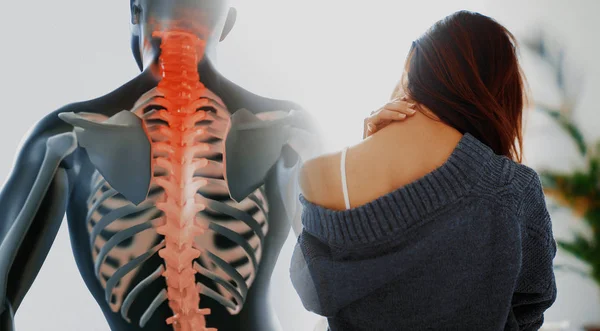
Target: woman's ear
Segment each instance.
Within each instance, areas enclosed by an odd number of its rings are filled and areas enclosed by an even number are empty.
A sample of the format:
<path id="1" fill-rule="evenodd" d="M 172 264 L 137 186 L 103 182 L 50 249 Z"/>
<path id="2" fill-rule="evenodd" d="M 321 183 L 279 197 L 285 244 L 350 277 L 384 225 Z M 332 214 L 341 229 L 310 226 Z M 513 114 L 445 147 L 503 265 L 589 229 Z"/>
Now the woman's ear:
<path id="1" fill-rule="evenodd" d="M 237 15 L 237 11 L 234 7 L 230 7 L 229 10 L 225 24 L 219 41 L 223 41 L 225 39 L 232 29 L 236 21 Z"/>

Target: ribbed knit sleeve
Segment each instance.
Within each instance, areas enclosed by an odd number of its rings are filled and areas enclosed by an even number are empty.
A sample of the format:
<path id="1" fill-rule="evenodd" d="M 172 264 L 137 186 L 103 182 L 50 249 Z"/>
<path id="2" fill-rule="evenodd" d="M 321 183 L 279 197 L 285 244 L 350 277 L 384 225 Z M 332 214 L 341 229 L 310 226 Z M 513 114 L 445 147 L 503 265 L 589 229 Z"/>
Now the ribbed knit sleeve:
<path id="1" fill-rule="evenodd" d="M 556 301 L 557 291 L 553 266 L 553 260 L 556 254 L 557 247 L 553 235 L 551 218 L 547 209 L 544 195 L 539 175 L 533 171 L 532 179 L 524 190 L 517 215 L 521 224 L 522 263 L 512 300 L 512 312 L 510 319 L 519 326 L 519 330 L 538 330 L 544 322 L 544 312 Z"/>
<path id="2" fill-rule="evenodd" d="M 290 273 L 292 284 L 299 296 L 304 307 L 309 311 L 324 316 L 330 316 L 331 312 L 323 310 L 323 308 L 329 309 L 333 306 L 329 299 L 332 294 L 326 278 L 321 277 L 321 270 L 314 270 L 313 264 L 319 260 L 319 256 L 323 250 L 314 238 L 313 238 L 303 230 L 298 238 L 293 251 L 290 267 Z M 307 241 L 312 241 L 318 248 L 313 248 L 310 244 L 306 244 Z M 325 307 L 321 304 L 325 300 Z"/>

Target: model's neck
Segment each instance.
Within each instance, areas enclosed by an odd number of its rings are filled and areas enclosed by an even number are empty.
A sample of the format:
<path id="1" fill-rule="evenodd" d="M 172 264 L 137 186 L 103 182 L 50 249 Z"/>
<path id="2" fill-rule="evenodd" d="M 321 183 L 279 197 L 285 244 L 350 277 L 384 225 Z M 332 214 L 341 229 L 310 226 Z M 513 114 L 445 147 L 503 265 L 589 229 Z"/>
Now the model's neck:
<path id="1" fill-rule="evenodd" d="M 176 35 L 171 37 L 169 42 L 169 38 L 165 36 L 156 39 L 151 43 L 146 43 L 147 47 L 142 55 L 143 63 L 143 74 L 152 78 L 156 83 L 165 78 L 164 71 L 165 65 L 170 66 L 185 62 L 186 67 L 192 67 L 195 60 L 198 73 L 201 81 L 214 81 L 216 77 L 217 73 L 213 64 L 216 51 L 214 47 L 209 47 L 202 41 L 198 39 L 192 43 L 188 38 Z M 194 52 L 182 51 L 185 46 L 191 47 L 194 43 Z M 163 42 L 156 42 L 159 40 Z"/>
<path id="2" fill-rule="evenodd" d="M 143 60 L 143 71 L 147 71 L 150 67 L 154 67 L 158 68 L 159 65 L 160 49 L 153 49 L 145 53 L 142 58 Z M 210 62 L 215 63 L 216 61 L 216 49 L 212 48 L 205 50 L 204 55 L 202 60 L 203 62 L 206 58 L 210 59 Z M 200 61 L 199 65 L 202 63 Z"/>
<path id="3" fill-rule="evenodd" d="M 161 49 L 161 39 L 153 38 L 152 40 L 148 40 L 143 43 L 145 46 L 142 52 L 142 65 L 143 71 L 150 71 L 159 75 Z M 199 67 L 207 58 L 212 62 L 216 62 L 216 58 L 217 52 L 215 47 L 212 42 L 208 41 L 204 45 L 201 50 L 198 51 L 198 63 Z"/>

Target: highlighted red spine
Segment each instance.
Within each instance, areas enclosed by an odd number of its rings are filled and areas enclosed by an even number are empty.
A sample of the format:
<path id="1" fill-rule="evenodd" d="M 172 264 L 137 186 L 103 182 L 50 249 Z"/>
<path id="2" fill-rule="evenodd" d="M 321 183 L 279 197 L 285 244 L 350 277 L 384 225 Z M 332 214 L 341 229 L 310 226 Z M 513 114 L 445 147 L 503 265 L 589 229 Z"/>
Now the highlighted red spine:
<path id="1" fill-rule="evenodd" d="M 164 200 L 156 203 L 156 207 L 164 212 L 166 223 L 155 230 L 165 238 L 166 246 L 159 251 L 159 256 L 164 259 L 168 303 L 174 314 L 166 322 L 173 325 L 175 331 L 216 331 L 215 327 L 207 329 L 205 315 L 211 314 L 209 309 L 199 309 L 200 298 L 199 289 L 196 284 L 193 260 L 199 257 L 202 252 L 194 246 L 194 238 L 207 230 L 207 225 L 195 217 L 197 213 L 206 207 L 196 199 L 196 191 L 207 183 L 205 179 L 193 177 L 195 170 L 203 165 L 203 160 L 194 160 L 194 146 L 196 138 L 204 132 L 194 124 L 206 114 L 202 111 L 197 111 L 191 104 L 197 100 L 205 87 L 199 80 L 197 65 L 203 55 L 204 43 L 193 34 L 179 31 L 154 32 L 154 36 L 162 37 L 160 63 L 162 78 L 158 85 L 158 89 L 173 107 L 161 111 L 161 117 L 170 125 L 161 128 L 168 139 L 169 157 L 161 162 L 168 171 L 168 176 L 155 177 L 155 182 L 164 188 Z M 165 145 L 161 143 L 163 150 Z"/>

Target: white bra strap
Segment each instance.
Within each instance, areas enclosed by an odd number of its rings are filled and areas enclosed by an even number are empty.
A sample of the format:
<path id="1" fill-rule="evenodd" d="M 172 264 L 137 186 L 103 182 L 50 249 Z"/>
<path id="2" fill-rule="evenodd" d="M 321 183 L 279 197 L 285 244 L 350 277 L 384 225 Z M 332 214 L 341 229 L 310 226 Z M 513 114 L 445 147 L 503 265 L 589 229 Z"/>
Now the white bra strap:
<path id="1" fill-rule="evenodd" d="M 346 154 L 348 147 L 345 147 L 342 151 L 340 164 L 341 172 L 342 186 L 344 198 L 346 209 L 350 209 L 350 205 L 349 200 L 348 191 L 346 179 L 346 169 L 345 164 Z"/>

